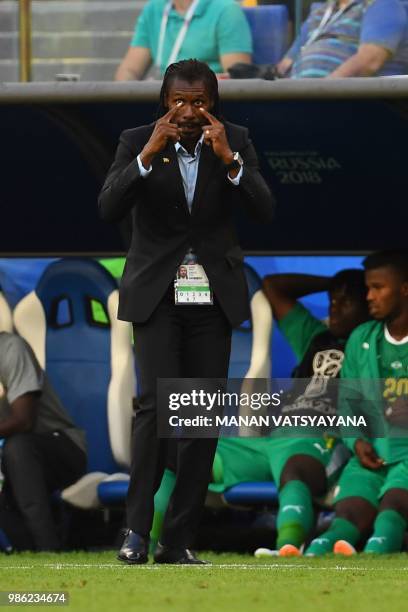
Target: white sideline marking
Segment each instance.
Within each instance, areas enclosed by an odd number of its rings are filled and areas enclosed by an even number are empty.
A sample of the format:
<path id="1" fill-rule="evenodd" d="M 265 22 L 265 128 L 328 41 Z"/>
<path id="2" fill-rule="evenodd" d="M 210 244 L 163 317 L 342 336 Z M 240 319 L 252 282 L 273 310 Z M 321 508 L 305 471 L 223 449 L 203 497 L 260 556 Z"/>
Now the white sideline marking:
<path id="1" fill-rule="evenodd" d="M 200 570 L 219 569 L 224 569 L 265 570 L 297 570 L 302 569 L 320 571 L 391 571 L 408 571 L 408 567 L 402 567 L 398 568 L 385 566 L 377 567 L 345 566 L 337 566 L 316 567 L 304 564 L 276 564 L 234 564 L 184 565 L 172 565 L 167 567 L 184 569 L 191 568 Z M 135 565 L 108 563 L 103 564 L 81 563 L 46 563 L 44 564 L 6 566 L 0 565 L 0 570 L 25 570 L 29 569 L 44 568 L 57 570 L 72 569 L 81 569 L 85 568 L 98 569 L 137 570 L 142 570 L 155 571 L 163 569 L 163 565 L 158 564 L 152 565 Z"/>

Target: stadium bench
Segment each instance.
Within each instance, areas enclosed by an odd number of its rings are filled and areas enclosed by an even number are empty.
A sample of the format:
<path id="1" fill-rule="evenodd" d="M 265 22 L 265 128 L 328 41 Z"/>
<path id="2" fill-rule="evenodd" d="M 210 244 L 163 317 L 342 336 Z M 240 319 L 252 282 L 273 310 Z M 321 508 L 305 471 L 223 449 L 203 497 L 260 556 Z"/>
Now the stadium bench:
<path id="1" fill-rule="evenodd" d="M 124 478 L 123 468 L 128 469 L 130 462 L 130 444 L 132 413 L 132 399 L 135 394 L 135 375 L 130 325 L 117 320 L 118 291 L 116 281 L 99 263 L 88 259 L 62 259 L 48 266 L 40 278 L 35 289 L 18 303 L 14 312 L 14 322 L 16 330 L 32 346 L 41 366 L 45 369 L 56 392 L 76 424 L 86 431 L 88 450 L 88 474 L 62 492 L 62 499 L 80 508 L 91 508 L 100 506 L 96 491 L 97 484 L 106 478 Z"/>

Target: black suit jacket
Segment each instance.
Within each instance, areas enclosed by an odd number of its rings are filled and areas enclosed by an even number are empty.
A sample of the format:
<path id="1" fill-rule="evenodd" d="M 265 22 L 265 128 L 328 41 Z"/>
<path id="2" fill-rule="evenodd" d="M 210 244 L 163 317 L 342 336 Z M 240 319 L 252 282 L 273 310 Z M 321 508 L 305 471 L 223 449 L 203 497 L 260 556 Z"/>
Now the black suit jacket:
<path id="1" fill-rule="evenodd" d="M 242 266 L 243 254 L 239 246 L 232 218 L 233 210 L 238 206 L 244 206 L 250 215 L 264 222 L 270 222 L 273 215 L 274 201 L 268 187 L 259 172 L 257 157 L 246 128 L 225 122 L 227 137 L 232 151 L 239 151 L 244 160 L 244 169 L 239 186 L 234 186 L 227 177 L 227 170 L 210 146 L 203 145 L 200 158 L 197 180 L 191 214 L 188 210 L 174 144 L 170 143 L 153 160 L 151 174 L 146 178 L 141 177 L 136 158 L 152 134 L 154 124 L 123 131 L 116 154 L 98 200 L 101 217 L 107 221 L 118 222 L 131 212 L 132 222 L 132 239 L 120 288 L 119 319 L 135 322 L 143 322 L 147 320 L 163 296 L 189 247 L 193 247 L 210 281 L 211 286 L 232 326 L 237 325 L 249 317 L 247 288 Z"/>

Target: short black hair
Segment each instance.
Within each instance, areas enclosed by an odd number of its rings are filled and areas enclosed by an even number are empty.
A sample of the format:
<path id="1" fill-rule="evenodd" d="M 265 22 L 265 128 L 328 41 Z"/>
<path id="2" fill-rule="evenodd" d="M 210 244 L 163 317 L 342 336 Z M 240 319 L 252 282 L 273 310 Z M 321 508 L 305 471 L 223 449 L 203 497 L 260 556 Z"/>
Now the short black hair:
<path id="1" fill-rule="evenodd" d="M 329 286 L 329 294 L 338 289 L 343 289 L 347 296 L 357 300 L 366 305 L 367 286 L 366 288 L 364 270 L 355 268 L 357 269 L 345 269 L 338 272 L 331 278 Z"/>
<path id="2" fill-rule="evenodd" d="M 171 84 L 176 79 L 184 80 L 189 83 L 196 81 L 200 81 L 204 82 L 210 97 L 213 103 L 213 107 L 211 113 L 218 118 L 220 117 L 218 83 L 215 73 L 211 70 L 207 64 L 195 59 L 189 59 L 170 64 L 167 68 L 164 76 L 160 94 L 158 113 L 158 117 L 163 116 L 167 111 L 165 103 L 165 99 Z"/>
<path id="3" fill-rule="evenodd" d="M 386 250 L 372 253 L 364 259 L 363 264 L 365 270 L 372 270 L 384 267 L 389 267 L 391 268 L 400 275 L 403 281 L 408 281 L 408 251 L 402 249 Z"/>

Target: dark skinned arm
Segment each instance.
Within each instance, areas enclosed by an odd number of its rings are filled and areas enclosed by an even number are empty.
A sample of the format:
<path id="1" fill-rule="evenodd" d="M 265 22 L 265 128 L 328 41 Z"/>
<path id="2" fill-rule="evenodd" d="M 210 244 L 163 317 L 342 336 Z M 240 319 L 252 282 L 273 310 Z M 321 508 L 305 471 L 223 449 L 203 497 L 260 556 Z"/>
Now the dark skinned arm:
<path id="1" fill-rule="evenodd" d="M 327 277 L 301 274 L 277 274 L 264 277 L 263 282 L 263 290 L 269 302 L 270 302 L 275 319 L 279 321 L 284 317 L 293 309 L 297 302 L 297 300 L 303 296 L 328 290 L 331 278 Z"/>
<path id="2" fill-rule="evenodd" d="M 32 430 L 34 426 L 37 414 L 37 400 L 40 394 L 36 392 L 30 392 L 22 395 L 14 400 L 11 405 L 11 414 L 0 421 L 0 438 L 6 438 L 14 434 L 28 432 Z"/>

